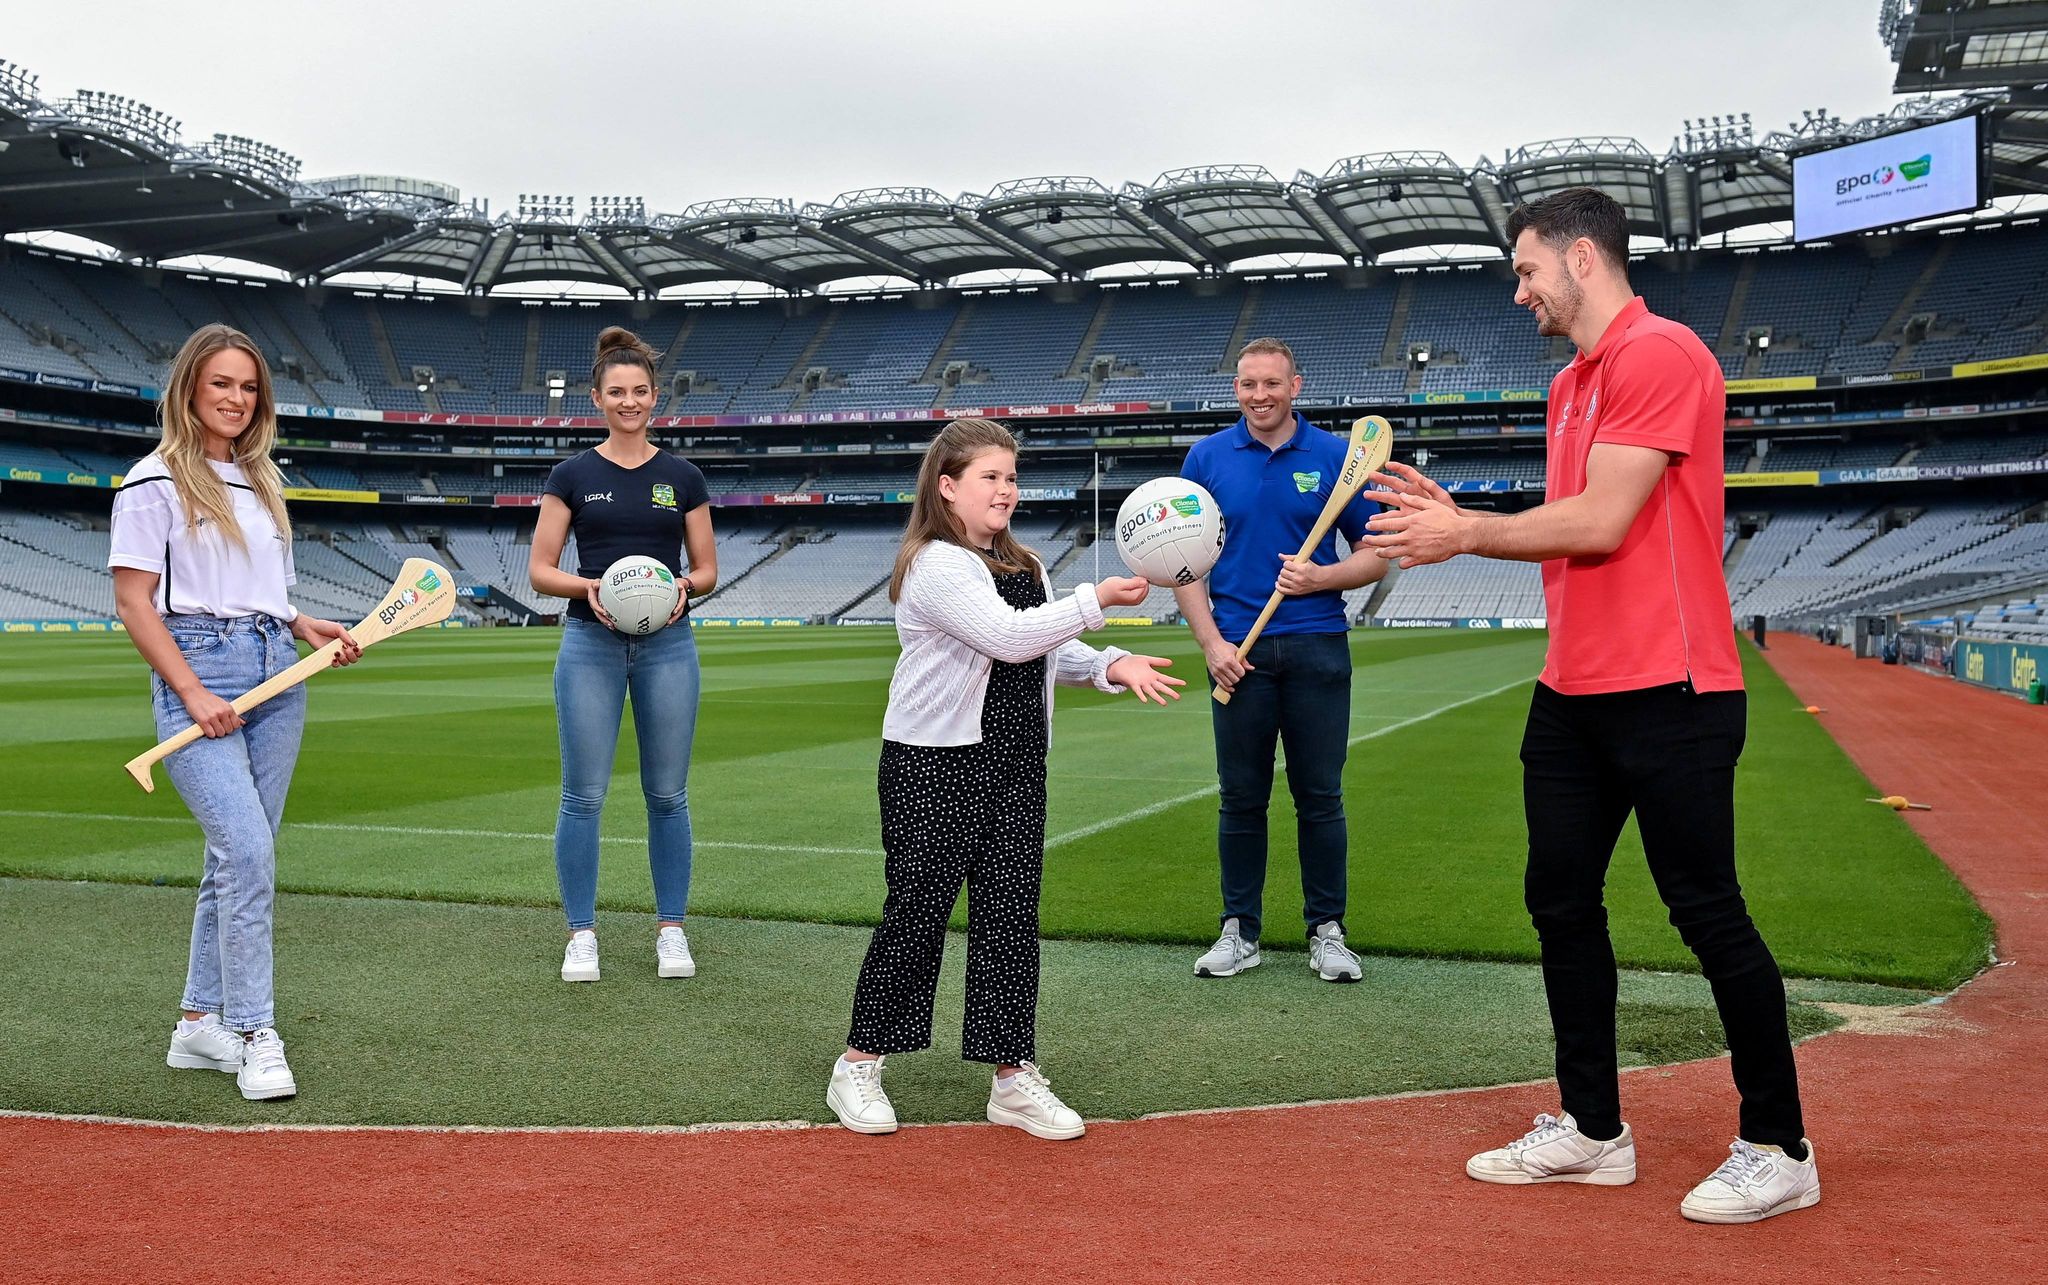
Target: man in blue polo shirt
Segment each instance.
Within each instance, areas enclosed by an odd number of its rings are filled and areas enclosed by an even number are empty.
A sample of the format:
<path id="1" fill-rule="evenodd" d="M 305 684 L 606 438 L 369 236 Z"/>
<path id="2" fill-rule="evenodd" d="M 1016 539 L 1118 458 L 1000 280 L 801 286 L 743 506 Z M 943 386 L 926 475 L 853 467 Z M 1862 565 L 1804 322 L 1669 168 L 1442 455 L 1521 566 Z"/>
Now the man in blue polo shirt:
<path id="1" fill-rule="evenodd" d="M 1312 968 L 1326 981 L 1358 981 L 1363 970 L 1344 942 L 1348 849 L 1341 780 L 1349 739 L 1351 664 L 1342 592 L 1378 581 L 1387 566 L 1362 539 L 1376 503 L 1353 499 L 1336 523 L 1354 550 L 1340 561 L 1333 529 L 1305 562 L 1295 559 L 1341 471 L 1347 442 L 1308 423 L 1292 410 L 1302 382 L 1288 344 L 1261 337 L 1241 349 L 1235 385 L 1241 420 L 1192 446 L 1181 474 L 1210 490 L 1222 511 L 1227 536 L 1220 559 L 1206 581 L 1175 590 L 1179 608 L 1203 650 L 1212 682 L 1232 694 L 1229 704 L 1211 702 L 1219 785 L 1218 843 L 1223 904 L 1222 935 L 1195 964 L 1198 977 L 1227 977 L 1257 965 L 1276 741 L 1285 741 L 1288 782 L 1297 813 L 1299 855 Z M 1235 653 L 1276 586 L 1287 595 L 1243 661 Z"/>

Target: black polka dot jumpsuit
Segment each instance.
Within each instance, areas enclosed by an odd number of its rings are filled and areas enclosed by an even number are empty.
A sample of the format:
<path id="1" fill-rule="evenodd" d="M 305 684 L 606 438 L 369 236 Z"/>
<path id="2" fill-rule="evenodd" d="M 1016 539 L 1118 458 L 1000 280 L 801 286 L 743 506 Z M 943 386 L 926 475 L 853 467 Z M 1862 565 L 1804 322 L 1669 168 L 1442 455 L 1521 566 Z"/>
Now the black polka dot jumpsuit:
<path id="1" fill-rule="evenodd" d="M 884 740 L 878 774 L 887 898 L 857 982 L 849 1046 L 880 1055 L 922 1049 L 931 1044 L 932 1010 L 948 920 L 964 879 L 968 892 L 968 950 L 962 1056 L 971 1061 L 1013 1065 L 1033 1058 L 1039 966 L 1038 915 L 1046 820 L 1046 757 L 1045 656 L 1023 663 L 991 662 L 978 745 L 920 746 Z M 995 574 L 997 592 L 1014 609 L 1044 605 L 1046 593 L 1035 569 Z"/>

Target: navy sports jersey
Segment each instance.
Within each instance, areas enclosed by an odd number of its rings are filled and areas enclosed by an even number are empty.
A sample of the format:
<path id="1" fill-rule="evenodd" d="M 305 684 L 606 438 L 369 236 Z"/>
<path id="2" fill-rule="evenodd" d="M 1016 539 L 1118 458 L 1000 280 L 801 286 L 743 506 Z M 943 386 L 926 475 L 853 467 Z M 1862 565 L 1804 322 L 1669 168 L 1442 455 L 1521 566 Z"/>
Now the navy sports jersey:
<path id="1" fill-rule="evenodd" d="M 561 462 L 552 469 L 543 492 L 561 499 L 569 508 L 578 561 L 576 575 L 593 579 L 621 557 L 641 555 L 657 558 L 677 577 L 685 572 L 681 557 L 685 514 L 709 502 L 708 486 L 698 467 L 664 450 L 634 469 L 617 465 L 592 448 Z M 595 620 L 586 599 L 579 597 L 569 601 L 568 614 L 580 619 Z"/>

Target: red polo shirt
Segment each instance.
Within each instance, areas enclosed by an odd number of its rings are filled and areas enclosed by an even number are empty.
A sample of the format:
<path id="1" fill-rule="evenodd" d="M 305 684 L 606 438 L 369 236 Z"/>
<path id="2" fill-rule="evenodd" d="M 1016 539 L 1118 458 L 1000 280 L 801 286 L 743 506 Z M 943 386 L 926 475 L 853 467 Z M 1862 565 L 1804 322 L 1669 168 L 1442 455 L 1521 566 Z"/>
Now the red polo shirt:
<path id="1" fill-rule="evenodd" d="M 1549 394 L 1547 502 L 1583 493 L 1589 452 L 1597 441 L 1666 451 L 1671 461 L 1618 548 L 1611 554 L 1547 560 L 1542 565 L 1550 635 L 1542 682 L 1564 695 L 1611 693 L 1689 681 L 1699 691 L 1742 690 L 1743 684 L 1723 572 L 1725 382 L 1717 361 L 1691 330 L 1676 322 L 1652 315 L 1637 296 L 1614 318 L 1591 352 L 1582 352 L 1553 379 Z"/>

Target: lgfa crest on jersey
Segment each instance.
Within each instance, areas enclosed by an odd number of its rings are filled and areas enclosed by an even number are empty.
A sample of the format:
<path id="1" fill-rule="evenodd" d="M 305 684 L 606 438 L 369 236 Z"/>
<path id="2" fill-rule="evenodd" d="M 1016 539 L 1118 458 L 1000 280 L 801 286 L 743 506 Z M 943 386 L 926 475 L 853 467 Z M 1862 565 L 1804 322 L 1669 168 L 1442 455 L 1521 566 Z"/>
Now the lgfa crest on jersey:
<path id="1" fill-rule="evenodd" d="M 675 493 L 672 485 L 656 483 L 652 487 L 652 501 L 655 506 L 672 509 L 676 507 Z"/>

